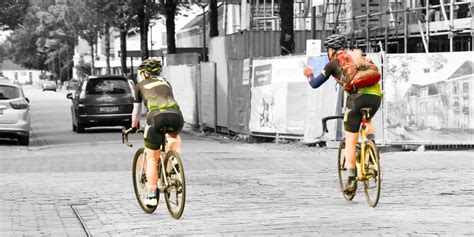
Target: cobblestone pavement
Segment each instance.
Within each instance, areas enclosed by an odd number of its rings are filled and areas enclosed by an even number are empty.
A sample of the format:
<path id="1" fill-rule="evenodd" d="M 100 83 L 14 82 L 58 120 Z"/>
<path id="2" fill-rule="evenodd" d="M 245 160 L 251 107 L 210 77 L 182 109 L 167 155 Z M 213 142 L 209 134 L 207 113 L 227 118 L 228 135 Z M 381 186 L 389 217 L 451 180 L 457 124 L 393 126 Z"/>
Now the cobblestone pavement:
<path id="1" fill-rule="evenodd" d="M 305 147 L 299 144 L 246 144 L 219 137 L 190 133 L 184 134 L 182 155 L 186 174 L 187 189 L 186 206 L 182 217 L 179 221 L 171 218 L 162 199 L 156 212 L 150 215 L 142 212 L 134 197 L 131 175 L 131 162 L 135 150 L 120 144 L 120 130 L 103 129 L 87 131 L 83 134 L 72 133 L 69 108 L 70 103 L 62 93 L 43 93 L 28 87 L 27 93 L 32 103 L 32 143 L 27 147 L 0 141 L 0 236 L 87 236 L 74 212 L 76 210 L 92 236 L 196 235 L 200 236 L 245 235 L 374 236 L 420 236 L 431 235 L 454 236 L 465 235 L 474 236 L 474 168 L 473 151 L 390 152 L 381 154 L 383 178 L 381 200 L 376 208 L 368 207 L 361 188 L 352 202 L 344 201 L 338 187 L 335 149 Z M 142 142 L 137 136 L 131 139 L 137 146 Z"/>
<path id="2" fill-rule="evenodd" d="M 143 213 L 136 203 L 132 188 L 130 167 L 133 150 L 118 144 L 98 144 L 94 147 L 73 146 L 23 150 L 3 149 L 1 158 L 0 207 L 0 236 L 37 235 L 66 236 L 80 236 L 85 234 L 73 212 L 72 205 L 83 219 L 92 236 L 141 235 L 237 235 L 241 234 L 258 235 L 420 235 L 474 235 L 474 210 L 473 163 L 471 151 L 429 152 L 399 152 L 382 154 L 383 184 L 381 201 L 376 208 L 368 207 L 361 189 L 352 202 L 345 202 L 338 189 L 334 149 L 306 148 L 298 145 L 248 144 L 187 136 L 184 140 L 183 156 L 187 183 L 187 201 L 183 219 L 175 220 L 170 217 L 162 201 L 156 212 L 150 215 Z M 103 150 L 105 146 L 110 153 L 107 158 Z"/>

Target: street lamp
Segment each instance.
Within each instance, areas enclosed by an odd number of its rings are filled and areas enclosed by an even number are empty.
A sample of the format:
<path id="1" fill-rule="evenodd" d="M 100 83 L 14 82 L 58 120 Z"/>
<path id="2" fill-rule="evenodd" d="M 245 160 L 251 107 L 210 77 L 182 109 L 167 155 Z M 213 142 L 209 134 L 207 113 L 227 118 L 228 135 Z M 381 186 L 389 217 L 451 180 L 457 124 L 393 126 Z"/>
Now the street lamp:
<path id="1" fill-rule="evenodd" d="M 206 61 L 206 32 L 205 13 L 205 9 L 208 5 L 208 1 L 206 0 L 201 0 L 196 2 L 196 4 L 200 6 L 202 8 L 203 12 L 203 21 L 202 19 L 203 27 L 202 35 L 203 37 L 203 56 L 202 61 Z"/>

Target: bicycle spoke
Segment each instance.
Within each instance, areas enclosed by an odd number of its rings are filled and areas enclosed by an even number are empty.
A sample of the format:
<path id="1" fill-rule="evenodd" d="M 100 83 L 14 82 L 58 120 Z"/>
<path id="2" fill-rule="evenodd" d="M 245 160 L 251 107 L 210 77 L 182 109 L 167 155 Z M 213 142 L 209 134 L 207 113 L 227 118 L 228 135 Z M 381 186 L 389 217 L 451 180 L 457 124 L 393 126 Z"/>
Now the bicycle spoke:
<path id="1" fill-rule="evenodd" d="M 172 217 L 176 219 L 180 218 L 182 214 L 184 209 L 185 199 L 185 180 L 183 168 L 180 158 L 178 153 L 171 151 L 166 156 L 165 161 L 165 165 L 167 172 L 167 176 L 168 186 L 165 190 L 165 199 L 169 210 Z"/>
<path id="2" fill-rule="evenodd" d="M 146 160 L 144 154 L 143 148 L 140 148 L 136 153 L 134 159 L 132 168 L 132 172 L 133 184 L 136 198 L 140 206 L 145 213 L 151 214 L 156 210 L 156 206 L 152 207 L 148 207 L 143 203 L 147 197 L 148 193 L 146 183 L 147 183 L 146 172 Z"/>
<path id="3" fill-rule="evenodd" d="M 365 155 L 367 160 L 364 165 L 367 170 L 367 180 L 364 181 L 364 191 L 366 199 L 370 206 L 374 207 L 377 205 L 380 195 L 381 184 L 380 173 L 380 166 L 378 154 L 377 149 L 374 142 L 367 142 L 367 149 Z"/>

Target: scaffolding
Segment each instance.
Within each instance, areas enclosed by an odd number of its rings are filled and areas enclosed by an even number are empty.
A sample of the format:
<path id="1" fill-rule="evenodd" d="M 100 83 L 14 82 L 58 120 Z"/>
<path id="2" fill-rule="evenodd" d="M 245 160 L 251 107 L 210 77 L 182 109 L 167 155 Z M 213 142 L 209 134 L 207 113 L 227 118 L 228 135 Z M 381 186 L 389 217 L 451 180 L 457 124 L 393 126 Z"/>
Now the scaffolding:
<path id="1" fill-rule="evenodd" d="M 386 50 L 390 41 L 397 40 L 403 38 L 403 52 L 408 53 L 409 38 L 417 37 L 421 38 L 425 52 L 429 52 L 430 37 L 442 35 L 447 35 L 449 40 L 449 52 L 455 51 L 453 42 L 454 36 L 459 35 L 471 36 L 471 45 L 467 50 L 473 51 L 473 33 L 474 24 L 472 20 L 473 2 L 456 2 L 453 0 L 449 0 L 449 4 L 445 3 L 441 0 L 439 5 L 415 6 L 418 1 L 389 0 L 381 1 L 366 1 L 357 1 L 358 6 L 352 1 L 352 13 L 357 7 L 366 8 L 360 15 L 354 14 L 343 19 L 339 19 L 340 22 L 346 22 L 345 26 L 351 26 L 344 32 L 338 30 L 334 32 L 350 34 L 351 43 L 360 47 L 365 47 L 367 52 L 374 51 L 373 46 L 377 47 L 378 41 L 383 41 Z M 461 7 L 470 9 L 471 18 L 455 19 L 455 8 L 462 8 Z M 420 12 L 424 10 L 427 13 L 432 10 L 441 13 L 438 17 L 442 21 L 431 21 L 431 17 L 426 14 L 424 18 Z M 326 0 L 326 9 L 331 5 L 342 5 L 341 0 Z M 330 19 L 334 17 L 329 14 L 325 18 Z M 333 29 L 342 29 L 337 26 Z M 375 8 L 379 7 L 378 12 Z"/>
<path id="2" fill-rule="evenodd" d="M 441 0 L 439 5 L 421 5 L 419 0 L 382 0 L 378 1 L 368 0 L 324 0 L 324 5 L 319 7 L 311 6 L 311 0 L 295 0 L 295 30 L 311 30 L 311 37 L 315 39 L 317 30 L 321 30 L 323 34 L 322 41 L 326 36 L 326 31 L 343 34 L 349 36 L 351 44 L 356 47 L 365 48 L 366 52 L 374 52 L 379 50 L 379 40 L 385 49 L 394 44 L 396 48 L 395 52 L 408 52 L 408 46 L 423 49 L 424 52 L 429 52 L 430 46 L 434 45 L 437 41 L 441 42 L 440 37 L 447 36 L 449 43 L 449 52 L 455 51 L 454 37 L 462 37 L 460 49 L 472 51 L 474 38 L 473 1 Z M 280 29 L 279 18 L 279 3 L 274 0 L 251 0 L 252 10 L 252 30 L 267 30 L 276 31 Z M 455 16 L 456 9 L 469 9 L 467 15 L 459 19 Z M 436 12 L 434 22 L 427 14 L 432 11 Z M 399 46 L 403 44 L 403 50 Z"/>

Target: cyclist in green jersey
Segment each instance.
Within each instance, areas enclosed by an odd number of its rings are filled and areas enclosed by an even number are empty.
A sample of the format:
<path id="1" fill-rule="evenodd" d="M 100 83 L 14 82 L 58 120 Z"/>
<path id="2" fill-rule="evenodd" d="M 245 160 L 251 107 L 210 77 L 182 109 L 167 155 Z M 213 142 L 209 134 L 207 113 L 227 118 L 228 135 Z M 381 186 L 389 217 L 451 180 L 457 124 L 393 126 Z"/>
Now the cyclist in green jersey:
<path id="1" fill-rule="evenodd" d="M 345 150 L 346 164 L 348 168 L 348 182 L 345 186 L 345 192 L 350 193 L 354 192 L 357 188 L 355 162 L 356 164 L 356 147 L 358 140 L 358 133 L 362 118 L 361 108 L 367 107 L 371 108 L 370 118 L 372 118 L 379 108 L 381 103 L 382 93 L 379 82 L 371 86 L 350 90 L 345 90 L 347 95 L 346 104 L 344 115 L 344 124 L 346 144 Z M 320 74 L 315 77 L 311 69 L 305 68 L 304 74 L 308 77 L 310 85 L 314 88 L 318 88 L 332 76 L 339 82 L 342 75 L 341 66 L 337 58 L 338 54 L 347 49 L 347 41 L 345 37 L 337 33 L 326 38 L 324 45 L 327 49 L 329 60 Z M 367 139 L 375 140 L 375 130 L 371 120 L 367 119 Z"/>
<path id="2" fill-rule="evenodd" d="M 183 127 L 184 122 L 183 117 L 177 102 L 174 98 L 171 84 L 164 78 L 159 76 L 162 68 L 161 62 L 153 59 L 145 59 L 138 68 L 139 76 L 139 81 L 135 89 L 135 97 L 132 118 L 131 131 L 137 131 L 141 115 L 141 106 L 143 101 L 146 106 L 148 111 L 146 119 L 146 124 L 144 132 L 144 144 L 147 161 L 147 166 L 146 171 L 147 179 L 148 197 L 145 201 L 145 205 L 150 206 L 157 206 L 157 188 L 158 172 L 156 168 L 160 157 L 160 150 L 161 142 L 163 138 L 159 130 L 160 128 L 165 127 L 173 131 L 166 134 L 169 146 L 166 148 L 180 152 L 181 140 L 179 134 Z"/>

